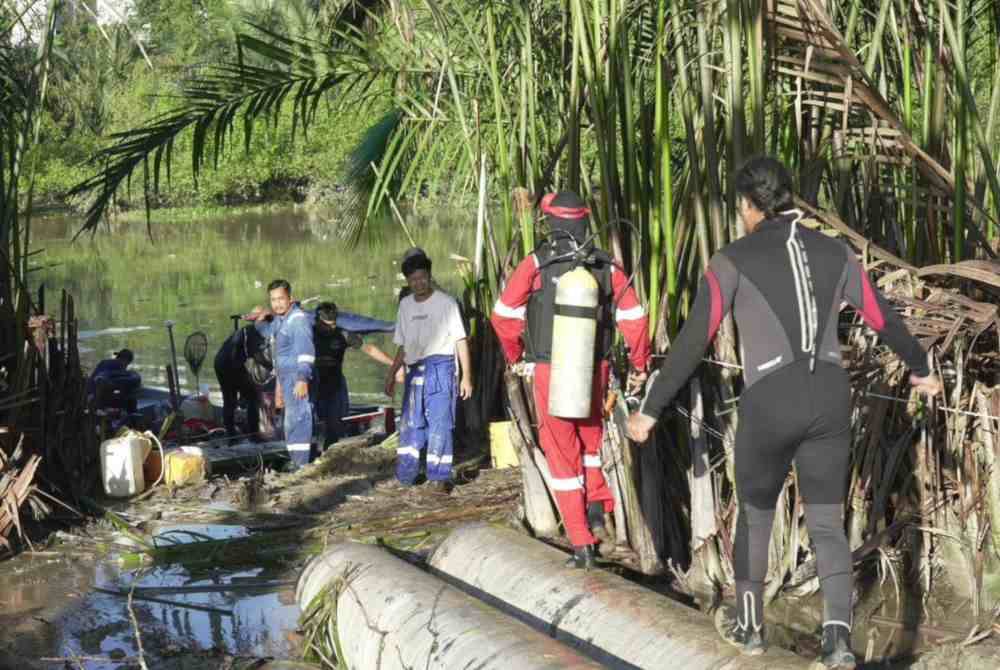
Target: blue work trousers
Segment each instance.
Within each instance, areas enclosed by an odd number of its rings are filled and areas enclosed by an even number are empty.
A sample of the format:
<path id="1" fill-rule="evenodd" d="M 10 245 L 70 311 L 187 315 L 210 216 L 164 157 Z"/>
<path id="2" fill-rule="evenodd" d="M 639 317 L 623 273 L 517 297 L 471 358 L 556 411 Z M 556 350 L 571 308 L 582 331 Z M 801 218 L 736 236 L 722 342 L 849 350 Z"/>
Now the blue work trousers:
<path id="1" fill-rule="evenodd" d="M 430 356 L 409 368 L 405 382 L 400 433 L 400 445 L 397 450 L 397 479 L 405 485 L 413 484 L 419 473 L 420 454 L 426 448 L 427 479 L 434 481 L 449 481 L 452 477 L 454 421 L 457 392 L 455 360 L 450 356 Z"/>
<path id="2" fill-rule="evenodd" d="M 298 379 L 297 370 L 278 371 L 278 381 L 281 385 L 284 403 L 284 417 L 283 422 L 286 445 L 290 458 L 296 465 L 301 466 L 310 463 L 312 459 L 313 409 L 311 400 L 308 394 L 302 399 L 297 398 L 294 393 L 294 388 Z"/>

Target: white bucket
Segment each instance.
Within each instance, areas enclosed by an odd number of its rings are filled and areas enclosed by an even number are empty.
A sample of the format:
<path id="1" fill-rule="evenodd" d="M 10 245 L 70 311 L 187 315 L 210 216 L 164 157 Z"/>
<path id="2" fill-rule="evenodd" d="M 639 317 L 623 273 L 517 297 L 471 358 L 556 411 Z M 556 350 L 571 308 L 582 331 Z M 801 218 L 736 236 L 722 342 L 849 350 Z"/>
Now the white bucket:
<path id="1" fill-rule="evenodd" d="M 143 473 L 143 464 L 152 447 L 152 443 L 147 437 L 135 432 L 130 432 L 123 436 L 104 441 L 101 446 L 100 453 L 103 485 L 105 493 L 111 497 L 128 497 L 143 492 L 146 484 Z"/>

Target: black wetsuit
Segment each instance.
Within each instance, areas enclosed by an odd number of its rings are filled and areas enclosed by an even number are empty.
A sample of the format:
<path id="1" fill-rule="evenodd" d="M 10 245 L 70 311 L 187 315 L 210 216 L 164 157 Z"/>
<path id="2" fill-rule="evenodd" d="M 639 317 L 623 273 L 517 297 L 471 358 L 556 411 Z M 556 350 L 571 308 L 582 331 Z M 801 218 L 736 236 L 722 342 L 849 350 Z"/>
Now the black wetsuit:
<path id="1" fill-rule="evenodd" d="M 259 392 L 273 390 L 272 365 L 266 339 L 261 336 L 251 324 L 234 332 L 219 349 L 214 360 L 214 366 L 223 396 L 223 420 L 228 435 L 235 436 L 239 434 L 236 427 L 235 414 L 238 402 L 245 402 L 247 410 L 247 433 L 255 437 L 260 429 L 259 410 Z"/>
<path id="2" fill-rule="evenodd" d="M 344 436 L 345 430 L 342 420 L 349 412 L 349 389 L 343 370 L 344 357 L 348 348 L 359 348 L 362 343 L 361 336 L 338 328 L 331 330 L 317 320 L 314 330 L 315 361 L 316 378 L 310 388 L 317 417 L 324 425 L 323 448 L 328 447 Z"/>
<path id="3" fill-rule="evenodd" d="M 795 210 L 762 222 L 755 232 L 725 247 L 712 258 L 689 316 L 639 410 L 650 417 L 659 417 L 699 364 L 726 313 L 732 311 L 739 331 L 745 383 L 734 452 L 736 484 L 740 505 L 735 546 L 734 566 L 741 626 L 762 624 L 763 583 L 768 566 L 768 548 L 777 497 L 794 459 L 800 492 L 806 504 L 807 528 L 816 548 L 819 575 L 826 603 L 826 622 L 850 625 L 852 581 L 850 552 L 843 526 L 842 511 L 847 482 L 850 438 L 850 390 L 837 336 L 838 316 L 842 302 L 850 303 L 917 376 L 929 375 L 927 355 L 875 287 L 847 245 L 796 224 L 801 214 Z"/>

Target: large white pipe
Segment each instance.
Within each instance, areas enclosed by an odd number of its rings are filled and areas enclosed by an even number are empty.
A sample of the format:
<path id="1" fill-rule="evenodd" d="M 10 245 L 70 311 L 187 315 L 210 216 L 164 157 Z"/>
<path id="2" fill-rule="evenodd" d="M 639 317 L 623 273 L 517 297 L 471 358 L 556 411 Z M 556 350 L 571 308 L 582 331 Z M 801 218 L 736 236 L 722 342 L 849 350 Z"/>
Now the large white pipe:
<path id="1" fill-rule="evenodd" d="M 577 652 L 505 614 L 465 594 L 430 574 L 376 547 L 354 543 L 338 543 L 307 563 L 297 583 L 296 597 L 302 611 L 330 584 L 341 583 L 336 609 L 336 622 L 341 651 L 349 668 L 360 670 L 399 670 L 417 668 L 500 670 L 553 670 L 565 668 L 576 670 L 596 670 L 601 666 L 585 658 Z"/>
<path id="2" fill-rule="evenodd" d="M 465 585 L 466 589 L 511 612 L 612 668 L 672 668 L 688 670 L 752 669 L 801 670 L 810 667 L 810 662 L 786 650 L 771 648 L 762 656 L 740 656 L 738 650 L 720 639 L 709 617 L 604 570 L 581 571 L 563 567 L 567 554 L 510 529 L 483 524 L 470 524 L 454 530 L 432 555 L 429 565 L 441 574 Z"/>

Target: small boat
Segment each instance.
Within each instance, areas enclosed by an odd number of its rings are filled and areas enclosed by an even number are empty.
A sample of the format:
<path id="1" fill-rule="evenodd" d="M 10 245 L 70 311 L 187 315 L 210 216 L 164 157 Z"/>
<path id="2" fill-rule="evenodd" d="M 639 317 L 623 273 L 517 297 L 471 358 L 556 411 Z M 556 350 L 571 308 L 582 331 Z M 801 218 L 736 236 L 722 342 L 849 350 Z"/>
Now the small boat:
<path id="1" fill-rule="evenodd" d="M 395 409 L 391 406 L 371 404 L 352 405 L 342 421 L 346 426 L 345 437 L 356 436 L 378 428 L 380 423 L 386 433 L 390 434 L 395 431 Z M 139 428 L 158 431 L 163 421 L 171 412 L 169 389 L 160 387 L 141 387 L 136 395 L 137 407 L 135 413 Z M 222 410 L 220 393 L 214 392 L 207 398 L 196 396 L 189 396 L 183 399 L 180 408 L 186 419 L 193 419 L 201 422 L 210 429 L 222 427 Z"/>
<path id="2" fill-rule="evenodd" d="M 139 374 L 131 370 L 114 372 L 115 377 L 99 384 L 101 393 L 96 394 L 95 408 L 104 426 L 105 434 L 114 433 L 119 426 L 128 425 L 134 428 L 159 432 L 163 422 L 172 412 L 170 388 L 143 385 Z M 204 433 L 207 438 L 214 438 L 223 425 L 222 395 L 217 391 L 206 397 L 194 395 L 179 400 L 179 408 L 190 433 Z M 371 430 L 381 421 L 387 433 L 395 432 L 395 414 L 392 407 L 367 404 L 351 406 L 347 415 L 342 420 L 346 428 L 345 437 L 359 435 Z M 395 323 L 341 310 L 337 316 L 337 327 L 344 331 L 360 335 L 394 332 Z M 270 377 L 270 355 L 263 357 L 268 367 L 262 368 L 262 374 Z M 235 330 L 239 332 L 240 315 L 232 315 Z M 267 405 L 266 390 L 261 390 L 261 405 Z M 257 439 L 267 439 L 269 431 L 265 428 Z M 273 405 L 273 392 L 269 398 Z M 316 312 L 307 311 L 312 317 Z"/>

